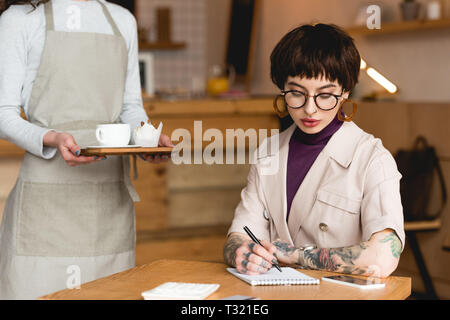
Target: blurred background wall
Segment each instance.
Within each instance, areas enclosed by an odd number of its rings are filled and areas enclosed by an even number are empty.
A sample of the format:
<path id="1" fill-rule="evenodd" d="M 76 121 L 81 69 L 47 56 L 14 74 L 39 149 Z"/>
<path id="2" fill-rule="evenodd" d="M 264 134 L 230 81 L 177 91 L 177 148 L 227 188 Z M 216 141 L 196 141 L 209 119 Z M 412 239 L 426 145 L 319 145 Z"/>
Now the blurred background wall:
<path id="1" fill-rule="evenodd" d="M 448 52 L 450 52 L 450 29 L 433 30 L 377 36 L 365 37 L 358 36 L 355 40 L 361 55 L 366 61 L 393 82 L 400 88 L 398 100 L 403 101 L 420 101 L 439 102 L 450 101 L 450 91 L 448 85 L 450 70 L 450 64 Z M 269 79 L 270 66 L 268 60 L 272 49 L 282 36 L 289 30 L 301 24 L 314 22 L 333 23 L 345 28 L 354 26 L 356 17 L 361 7 L 370 4 L 378 4 L 382 9 L 382 23 L 400 19 L 399 5 L 402 0 L 379 0 L 375 1 L 353 0 L 262 0 L 262 22 L 257 43 L 253 89 L 253 93 L 270 93 L 275 90 Z M 362 85 L 356 89 L 362 93 L 367 91 L 377 86 L 362 72 L 360 81 Z M 425 5 L 428 1 L 422 1 Z"/>
<path id="2" fill-rule="evenodd" d="M 159 6 L 166 6 L 173 9 L 173 39 L 187 42 L 186 50 L 173 52 L 155 53 L 155 82 L 158 87 L 167 87 L 174 86 L 190 88 L 192 78 L 205 79 L 212 65 L 222 64 L 225 60 L 230 8 L 231 0 L 138 0 L 138 18 L 140 26 L 155 30 L 155 15 L 153 9 Z M 397 99 L 401 101 L 418 101 L 439 102 L 450 101 L 450 92 L 447 87 L 450 64 L 448 56 L 450 49 L 450 29 L 433 30 L 375 36 L 356 36 L 355 40 L 361 55 L 366 61 L 398 86 L 400 90 Z M 252 94 L 272 94 L 277 91 L 275 86 L 271 83 L 269 75 L 270 69 L 269 57 L 273 48 L 285 33 L 301 24 L 318 22 L 333 23 L 345 28 L 354 26 L 357 15 L 361 8 L 370 4 L 376 4 L 381 7 L 382 23 L 401 20 L 399 6 L 402 0 L 378 0 L 374 1 L 358 0 L 261 0 L 259 28 L 256 39 L 255 64 L 252 85 Z M 380 88 L 363 72 L 359 84 L 354 93 L 360 96 L 368 92 Z"/>

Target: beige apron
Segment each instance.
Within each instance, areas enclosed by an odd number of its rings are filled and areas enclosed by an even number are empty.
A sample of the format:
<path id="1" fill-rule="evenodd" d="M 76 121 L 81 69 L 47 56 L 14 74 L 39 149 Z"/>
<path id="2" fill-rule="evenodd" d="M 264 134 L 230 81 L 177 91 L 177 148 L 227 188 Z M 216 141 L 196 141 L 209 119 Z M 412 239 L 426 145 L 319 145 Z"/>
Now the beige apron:
<path id="1" fill-rule="evenodd" d="M 0 232 L 0 299 L 33 299 L 77 283 L 78 277 L 82 283 L 135 267 L 135 222 L 133 201 L 138 201 L 138 196 L 129 179 L 129 157 L 111 156 L 106 160 L 91 164 L 71 167 L 66 164 L 59 152 L 49 161 L 26 152 L 18 179 L 7 200 Z M 46 42 L 30 99 L 28 117 L 31 122 L 42 127 L 72 134 L 79 146 L 96 145 L 95 130 L 97 124 L 120 122 L 127 69 L 127 50 L 125 41 L 104 4 L 99 1 L 105 16 L 114 31 L 114 35 L 76 32 L 59 32 L 54 30 L 52 2 L 45 3 L 46 25 Z"/>

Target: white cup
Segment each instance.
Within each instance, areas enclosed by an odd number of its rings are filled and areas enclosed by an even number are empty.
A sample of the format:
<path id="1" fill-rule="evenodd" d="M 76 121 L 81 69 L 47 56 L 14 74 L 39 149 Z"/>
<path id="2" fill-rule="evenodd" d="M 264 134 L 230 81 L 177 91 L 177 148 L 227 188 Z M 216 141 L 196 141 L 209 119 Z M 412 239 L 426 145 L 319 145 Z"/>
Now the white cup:
<path id="1" fill-rule="evenodd" d="M 103 124 L 101 125 L 97 125 L 96 134 L 96 138 L 100 145 L 104 146 L 108 146 L 121 147 L 129 145 L 131 134 L 130 124 Z"/>

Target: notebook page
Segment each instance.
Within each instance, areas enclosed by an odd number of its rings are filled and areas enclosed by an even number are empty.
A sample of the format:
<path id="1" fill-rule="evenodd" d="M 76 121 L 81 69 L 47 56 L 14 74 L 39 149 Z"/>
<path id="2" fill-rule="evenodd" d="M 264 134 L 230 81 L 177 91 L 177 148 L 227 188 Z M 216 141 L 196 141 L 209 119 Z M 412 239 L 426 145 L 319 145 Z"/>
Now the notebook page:
<path id="1" fill-rule="evenodd" d="M 280 272 L 274 268 L 263 274 L 259 275 L 248 275 L 242 274 L 237 272 L 235 268 L 227 268 L 228 272 L 252 285 L 279 285 L 302 284 L 319 284 L 320 280 L 308 276 L 300 272 L 295 269 L 288 267 L 282 267 L 282 272 Z"/>

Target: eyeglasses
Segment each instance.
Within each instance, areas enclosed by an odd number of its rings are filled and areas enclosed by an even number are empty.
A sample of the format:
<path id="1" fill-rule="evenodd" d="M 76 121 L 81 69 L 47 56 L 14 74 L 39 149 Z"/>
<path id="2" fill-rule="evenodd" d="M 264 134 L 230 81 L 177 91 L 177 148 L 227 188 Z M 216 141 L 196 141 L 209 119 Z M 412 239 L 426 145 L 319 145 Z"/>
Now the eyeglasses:
<path id="1" fill-rule="evenodd" d="M 337 106 L 339 101 L 342 97 L 343 92 L 339 95 L 328 93 L 321 93 L 311 96 L 297 90 L 282 90 L 280 96 L 284 97 L 285 105 L 290 108 L 297 109 L 302 108 L 307 102 L 309 97 L 313 98 L 316 106 L 320 109 L 326 111 L 332 110 Z"/>

